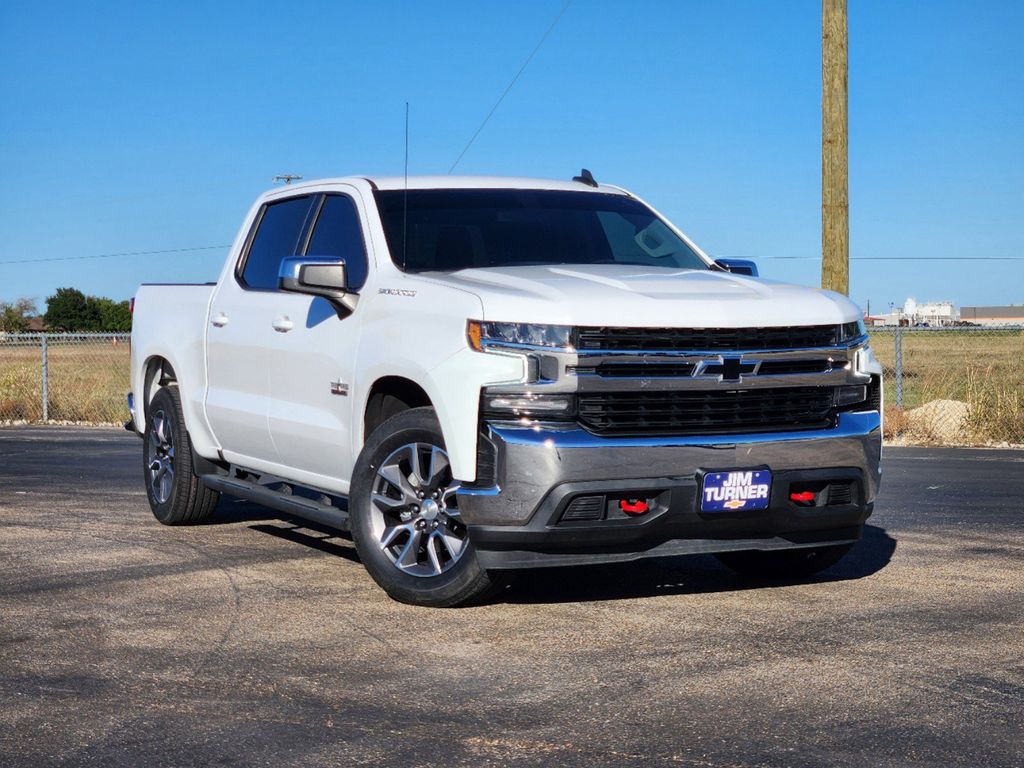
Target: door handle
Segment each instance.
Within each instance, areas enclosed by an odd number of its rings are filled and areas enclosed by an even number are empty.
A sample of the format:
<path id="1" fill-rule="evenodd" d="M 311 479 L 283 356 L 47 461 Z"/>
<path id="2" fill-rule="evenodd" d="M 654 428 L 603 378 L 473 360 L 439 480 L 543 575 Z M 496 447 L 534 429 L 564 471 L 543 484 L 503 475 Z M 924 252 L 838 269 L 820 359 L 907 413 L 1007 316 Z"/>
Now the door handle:
<path id="1" fill-rule="evenodd" d="M 212 325 L 219 328 L 223 327 L 228 324 L 229 318 L 222 312 L 221 312 L 210 321 Z"/>
<path id="2" fill-rule="evenodd" d="M 274 320 L 272 324 L 273 329 L 278 332 L 285 333 L 289 331 L 294 327 L 292 321 L 287 316 L 283 316 Z"/>

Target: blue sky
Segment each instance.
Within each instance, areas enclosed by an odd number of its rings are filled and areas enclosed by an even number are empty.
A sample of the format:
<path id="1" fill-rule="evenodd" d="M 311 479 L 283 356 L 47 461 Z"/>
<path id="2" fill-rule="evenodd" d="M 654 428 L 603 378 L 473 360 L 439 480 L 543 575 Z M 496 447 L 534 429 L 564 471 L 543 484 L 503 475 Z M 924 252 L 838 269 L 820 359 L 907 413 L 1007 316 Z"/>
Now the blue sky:
<path id="1" fill-rule="evenodd" d="M 216 277 L 225 250 L 19 264 L 1 262 L 230 244 L 248 206 L 278 172 L 319 176 L 401 172 L 404 101 L 412 102 L 411 173 L 444 173 L 562 6 L 562 0 L 516 2 L 94 3 L 47 4 L 6 0 L 0 9 L 0 166 L 6 176 L 0 197 L 0 300 L 26 295 L 42 300 L 58 286 L 72 285 L 91 293 L 126 299 L 140 281 L 202 281 Z M 820 224 L 820 2 L 610 2 L 575 0 L 462 162 L 457 172 L 568 178 L 585 165 L 600 179 L 629 187 L 655 205 L 713 255 L 758 258 L 764 276 L 808 284 L 819 282 Z M 951 299 L 959 304 L 1024 303 L 1024 261 L 947 261 L 936 257 L 1024 256 L 1024 64 L 1018 50 L 1024 5 L 1013 2 L 854 2 L 850 3 L 851 255 L 921 257 L 936 261 L 852 261 L 851 298 L 877 311 L 912 294 L 920 300 Z"/>

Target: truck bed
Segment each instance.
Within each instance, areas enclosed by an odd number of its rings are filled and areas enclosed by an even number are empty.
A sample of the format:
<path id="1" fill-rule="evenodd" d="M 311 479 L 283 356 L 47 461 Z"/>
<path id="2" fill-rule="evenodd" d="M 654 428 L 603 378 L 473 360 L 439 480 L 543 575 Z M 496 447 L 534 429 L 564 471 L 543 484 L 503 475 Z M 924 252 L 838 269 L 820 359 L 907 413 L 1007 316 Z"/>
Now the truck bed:
<path id="1" fill-rule="evenodd" d="M 147 361 L 159 356 L 169 361 L 180 381 L 188 382 L 181 389 L 186 422 L 195 442 L 206 442 L 210 433 L 206 420 L 204 406 L 207 377 L 205 338 L 210 303 L 216 287 L 215 283 L 197 284 L 141 284 L 135 296 L 132 336 L 132 388 L 135 393 L 146 392 L 145 374 Z M 136 414 L 136 428 L 142 432 L 146 416 L 141 412 Z"/>

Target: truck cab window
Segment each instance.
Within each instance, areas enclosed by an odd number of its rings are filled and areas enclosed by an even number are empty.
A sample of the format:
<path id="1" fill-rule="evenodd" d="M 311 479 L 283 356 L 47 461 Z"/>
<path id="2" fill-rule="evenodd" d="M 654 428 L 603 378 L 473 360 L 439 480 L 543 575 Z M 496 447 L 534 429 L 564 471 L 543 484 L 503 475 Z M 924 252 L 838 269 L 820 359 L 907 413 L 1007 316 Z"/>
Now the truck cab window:
<path id="1" fill-rule="evenodd" d="M 354 201 L 346 195 L 328 195 L 318 217 L 306 252 L 308 256 L 339 258 L 345 259 L 348 284 L 353 290 L 357 290 L 363 286 L 367 275 L 367 254 L 359 217 Z"/>
<path id="2" fill-rule="evenodd" d="M 246 287 L 261 290 L 273 290 L 277 288 L 279 270 L 282 259 L 295 256 L 297 251 L 300 236 L 303 230 L 314 196 L 308 195 L 268 204 L 265 208 L 243 266 L 241 278 Z"/>

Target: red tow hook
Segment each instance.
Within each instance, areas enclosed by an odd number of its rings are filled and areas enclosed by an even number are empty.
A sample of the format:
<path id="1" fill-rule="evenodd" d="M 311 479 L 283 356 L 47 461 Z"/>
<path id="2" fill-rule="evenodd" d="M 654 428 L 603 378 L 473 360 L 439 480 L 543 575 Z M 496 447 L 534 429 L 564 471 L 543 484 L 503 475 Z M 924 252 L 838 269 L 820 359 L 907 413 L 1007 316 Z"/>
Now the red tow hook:
<path id="1" fill-rule="evenodd" d="M 621 499 L 619 502 L 620 509 L 627 514 L 634 515 L 641 515 L 647 513 L 650 508 L 647 502 L 643 500 L 633 500 Z"/>
<path id="2" fill-rule="evenodd" d="M 799 503 L 809 503 L 815 501 L 816 494 L 811 491 L 804 491 L 800 492 L 790 492 L 790 500 Z"/>

